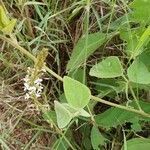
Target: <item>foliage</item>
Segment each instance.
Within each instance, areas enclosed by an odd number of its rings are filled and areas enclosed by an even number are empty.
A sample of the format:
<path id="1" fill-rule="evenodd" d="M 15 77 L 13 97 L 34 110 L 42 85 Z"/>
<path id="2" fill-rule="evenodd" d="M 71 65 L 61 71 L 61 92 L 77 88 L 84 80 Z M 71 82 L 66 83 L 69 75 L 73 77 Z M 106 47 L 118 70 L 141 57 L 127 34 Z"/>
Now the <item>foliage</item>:
<path id="1" fill-rule="evenodd" d="M 80 39 L 74 48 L 71 56 L 69 61 L 67 65 L 67 69 L 72 71 L 73 70 L 74 70 L 80 66 L 81 64 L 85 62 L 88 57 L 92 54 L 93 54 L 94 51 L 102 45 L 109 39 L 114 35 L 112 34 L 111 34 L 107 36 L 106 34 L 99 32 L 91 34 L 89 34 L 88 37 L 85 35 Z"/>
<path id="2" fill-rule="evenodd" d="M 134 138 L 134 139 L 129 140 L 127 141 L 127 145 L 126 146 L 128 150 L 139 150 L 143 149 L 148 150 L 150 147 L 150 143 L 149 139 Z"/>
<path id="3" fill-rule="evenodd" d="M 2 60 L 2 69 L 1 73 L 2 79 L 0 95 L 4 91 L 5 83 L 9 86 L 17 84 L 17 88 L 14 88 L 15 92 L 10 94 L 18 93 L 14 96 L 6 96 L 10 89 L 4 95 L 2 99 L 6 103 L 9 108 L 6 112 L 12 109 L 12 112 L 7 116 L 14 116 L 13 112 L 17 111 L 16 116 L 10 121 L 5 130 L 1 129 L 0 142 L 2 149 L 10 149 L 15 147 L 9 144 L 9 136 L 20 122 L 28 124 L 31 132 L 37 134 L 29 136 L 32 137 L 26 145 L 15 140 L 11 143 L 21 143 L 19 149 L 40 149 L 31 147 L 39 144 L 31 144 L 44 133 L 44 138 L 48 136 L 48 140 L 43 142 L 51 141 L 45 148 L 56 149 L 75 149 L 98 150 L 109 149 L 136 150 L 144 148 L 146 150 L 150 149 L 149 136 L 146 137 L 144 130 L 148 131 L 150 123 L 150 104 L 149 100 L 150 96 L 150 28 L 150 0 L 134 0 L 131 2 L 127 0 L 115 1 L 111 0 L 93 1 L 88 0 L 82 1 L 67 1 L 67 3 L 59 1 L 46 1 L 40 2 L 28 1 L 14 1 L 9 4 L 9 2 L 0 2 L 0 38 L 2 41 L 2 51 L 0 55 L 0 60 Z M 22 98 L 24 102 L 17 100 L 18 96 Z M 28 109 L 31 109 L 32 113 L 28 116 Z M 19 13 L 18 19 L 13 19 L 12 15 L 17 17 Z M 27 72 L 27 76 L 22 81 L 22 78 Z M 50 74 L 42 74 L 43 71 Z M 11 98 L 5 101 L 3 98 Z M 21 87 L 24 83 L 25 89 Z M 25 100 L 25 94 L 28 99 Z M 2 111 L 5 110 L 2 105 Z M 35 54 L 38 54 L 36 58 Z M 12 104 L 15 98 L 14 104 Z"/>
<path id="4" fill-rule="evenodd" d="M 111 56 L 109 57 L 106 58 L 106 59 L 92 67 L 89 74 L 92 76 L 94 76 L 100 78 L 113 78 L 118 77 L 123 75 L 123 69 L 121 63 L 118 58 L 119 57 Z"/>

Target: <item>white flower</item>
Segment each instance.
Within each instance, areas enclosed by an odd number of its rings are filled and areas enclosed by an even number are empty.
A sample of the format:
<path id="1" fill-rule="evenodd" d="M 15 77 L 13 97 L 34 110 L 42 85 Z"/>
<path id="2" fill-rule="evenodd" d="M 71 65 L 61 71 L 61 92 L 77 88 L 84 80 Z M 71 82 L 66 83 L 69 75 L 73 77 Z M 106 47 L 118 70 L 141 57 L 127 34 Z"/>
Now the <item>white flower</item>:
<path id="1" fill-rule="evenodd" d="M 34 69 L 36 68 L 32 68 L 28 67 L 27 74 L 23 80 L 24 82 L 24 90 L 26 93 L 25 98 L 28 99 L 33 97 L 33 96 L 37 97 L 37 98 L 41 96 L 43 88 L 42 82 L 44 80 L 40 78 L 39 77 L 42 76 L 42 73 L 40 73 L 40 74 L 37 79 L 33 81 L 32 76 L 34 73 L 34 71 L 38 71 Z M 41 72 L 41 71 L 43 72 L 47 71 L 44 69 L 44 66 L 42 69 L 37 72 Z"/>
<path id="2" fill-rule="evenodd" d="M 29 89 L 29 85 L 26 81 L 24 84 L 24 91 L 27 91 Z"/>
<path id="3" fill-rule="evenodd" d="M 40 84 L 43 80 L 38 78 L 39 79 L 37 79 L 33 82 L 36 84 Z"/>
<path id="4" fill-rule="evenodd" d="M 29 99 L 30 97 L 30 96 L 27 92 L 25 95 L 25 99 Z"/>
<path id="5" fill-rule="evenodd" d="M 24 82 L 28 82 L 29 80 L 29 76 L 27 75 L 24 79 L 23 78 Z"/>
<path id="6" fill-rule="evenodd" d="M 43 67 L 41 71 L 44 72 L 46 72 L 46 69 Z"/>
<path id="7" fill-rule="evenodd" d="M 29 78 L 29 76 L 28 78 L 27 76 L 23 79 L 25 83 L 24 84 L 24 91 L 26 92 L 25 99 L 28 99 L 33 96 L 33 95 L 37 97 L 37 98 L 41 96 L 43 88 L 43 86 L 41 82 L 43 81 L 43 80 L 39 78 L 37 79 L 33 82 L 32 81 L 32 86 Z"/>

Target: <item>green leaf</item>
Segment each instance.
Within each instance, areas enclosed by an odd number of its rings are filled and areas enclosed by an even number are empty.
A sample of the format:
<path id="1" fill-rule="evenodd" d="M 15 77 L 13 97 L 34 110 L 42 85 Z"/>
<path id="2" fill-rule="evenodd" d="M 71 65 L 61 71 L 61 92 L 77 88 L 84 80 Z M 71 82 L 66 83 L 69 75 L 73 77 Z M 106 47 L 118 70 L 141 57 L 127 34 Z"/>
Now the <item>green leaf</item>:
<path id="1" fill-rule="evenodd" d="M 81 64 L 85 62 L 86 59 L 92 54 L 93 54 L 94 51 L 102 45 L 109 39 L 107 37 L 106 39 L 106 34 L 98 32 L 97 33 L 89 34 L 88 36 L 88 40 L 86 36 L 85 36 L 80 39 L 79 40 L 75 46 L 73 50 L 72 54 L 69 61 L 67 65 L 67 70 L 71 71 L 77 69 Z M 87 48 L 86 45 L 86 39 L 87 41 Z M 110 39 L 110 34 L 109 37 Z"/>
<path id="2" fill-rule="evenodd" d="M 146 51 L 144 52 L 140 55 L 139 55 L 138 59 L 139 57 L 139 62 L 140 60 L 143 64 L 144 62 L 144 64 L 150 72 L 150 51 Z"/>
<path id="3" fill-rule="evenodd" d="M 66 150 L 70 147 L 69 146 L 65 139 L 63 138 L 58 138 L 55 143 L 56 146 L 54 147 L 53 145 L 53 149 L 58 150 Z"/>
<path id="4" fill-rule="evenodd" d="M 124 81 L 113 78 L 107 78 L 105 79 L 99 79 L 95 81 L 97 82 L 92 82 L 95 87 L 94 89 L 98 91 L 99 97 L 102 98 L 107 95 L 107 96 L 112 97 L 112 96 L 116 97 L 118 93 L 123 92 L 125 89 L 125 83 Z"/>
<path id="5" fill-rule="evenodd" d="M 132 130 L 134 130 L 136 132 L 142 131 L 142 130 L 139 119 L 137 118 L 133 118 L 133 120 L 131 120 L 132 124 L 131 126 Z"/>
<path id="6" fill-rule="evenodd" d="M 58 101 L 54 101 L 55 106 L 55 110 L 57 118 L 57 123 L 59 128 L 63 128 L 67 126 L 71 120 L 72 119 L 72 115 L 71 114 L 63 105 L 64 104 L 59 103 Z"/>
<path id="7" fill-rule="evenodd" d="M 128 150 L 143 150 L 141 149 L 146 150 L 150 150 L 150 139 L 138 138 L 133 138 L 135 139 L 128 140 L 126 144 L 128 145 L 126 145 L 127 149 Z M 121 149 L 123 150 L 123 148 Z"/>
<path id="8" fill-rule="evenodd" d="M 86 150 L 92 150 L 91 139 L 90 137 L 91 133 L 91 126 L 90 128 L 89 124 L 83 124 L 85 125 L 81 126 L 80 125 L 79 132 L 82 133 L 82 142 L 81 140 L 82 145 L 83 145 L 81 149 Z"/>
<path id="9" fill-rule="evenodd" d="M 49 123 L 57 123 L 57 120 L 55 111 L 47 111 L 43 113 L 43 118 Z"/>
<path id="10" fill-rule="evenodd" d="M 149 24 L 150 22 L 150 14 L 149 16 L 150 12 L 150 8 L 149 10 L 150 6 L 150 1 L 148 0 L 134 0 L 132 4 L 131 2 L 130 8 L 134 9 L 133 10 L 133 12 L 131 14 L 132 19 L 134 19 L 134 21 L 141 22 L 141 23 L 145 23 Z"/>
<path id="11" fill-rule="evenodd" d="M 62 103 L 63 106 L 71 113 L 72 117 L 82 116 L 85 117 L 90 117 L 90 114 L 86 111 L 83 109 L 78 109 L 73 107 L 66 103 Z"/>
<path id="12" fill-rule="evenodd" d="M 85 107 L 89 102 L 91 97 L 91 93 L 88 87 L 87 87 L 83 84 L 78 81 L 75 80 L 69 77 L 65 76 L 63 79 L 64 92 L 67 100 L 69 104 L 70 105 L 75 108 L 81 109 Z"/>
<path id="13" fill-rule="evenodd" d="M 118 127 L 116 126 L 121 125 L 127 122 L 131 122 L 131 123 L 133 122 L 134 123 L 136 119 L 137 122 L 137 118 L 139 120 L 147 120 L 147 118 L 143 117 L 131 112 L 127 111 L 117 108 L 111 108 L 102 113 L 97 115 L 96 117 L 95 115 L 95 120 L 97 124 L 98 125 L 107 128 L 105 129 L 109 129 L 111 127 Z M 141 101 L 139 101 L 140 107 L 141 105 L 142 110 L 148 113 L 150 113 L 150 103 L 145 102 Z M 137 109 L 136 106 L 137 107 L 135 103 L 133 102 L 132 102 L 129 107 L 134 107 L 136 109 Z"/>
<path id="14" fill-rule="evenodd" d="M 115 108 L 111 108 L 109 109 L 103 113 L 98 115 L 95 117 L 96 123 L 100 126 L 105 127 L 103 128 L 109 129 L 111 127 L 117 127 L 119 125 L 123 124 L 127 121 L 128 121 L 132 118 L 134 117 L 134 113 L 131 113 L 127 111 L 121 109 Z"/>
<path id="15" fill-rule="evenodd" d="M 136 59 L 129 67 L 127 71 L 128 76 L 130 81 L 141 84 L 150 84 L 150 73 L 144 63 L 138 59 Z"/>
<path id="16" fill-rule="evenodd" d="M 69 76 L 74 79 L 82 83 L 85 82 L 85 85 L 87 83 L 87 79 L 84 72 L 84 69 L 79 68 L 71 72 L 69 72 Z"/>
<path id="17" fill-rule="evenodd" d="M 102 136 L 97 127 L 93 126 L 91 132 L 91 140 L 92 146 L 94 150 L 100 150 L 99 146 L 104 144 L 105 138 Z"/>
<path id="18" fill-rule="evenodd" d="M 118 77 L 123 75 L 123 70 L 120 60 L 119 61 L 118 57 L 114 56 L 109 56 L 111 57 L 108 57 L 101 62 L 97 64 L 92 67 L 89 74 L 92 76 L 94 76 L 100 78 L 111 78 Z"/>
<path id="19" fill-rule="evenodd" d="M 79 112 L 79 115 L 85 117 L 90 117 L 91 116 L 88 112 L 83 109 L 82 108 Z"/>

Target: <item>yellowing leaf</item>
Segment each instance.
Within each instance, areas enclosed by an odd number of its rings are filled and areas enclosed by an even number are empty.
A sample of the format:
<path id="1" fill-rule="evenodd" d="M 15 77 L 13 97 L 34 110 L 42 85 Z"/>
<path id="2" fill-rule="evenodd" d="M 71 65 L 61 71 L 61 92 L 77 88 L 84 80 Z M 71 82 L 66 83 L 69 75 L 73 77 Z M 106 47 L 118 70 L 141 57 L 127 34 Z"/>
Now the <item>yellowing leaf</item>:
<path id="1" fill-rule="evenodd" d="M 1 5 L 0 8 L 0 24 L 1 26 L 5 26 L 5 25 L 9 24 L 9 20 L 3 7 Z"/>
<path id="2" fill-rule="evenodd" d="M 0 30 L 5 34 L 10 34 L 13 30 L 16 23 L 16 19 L 9 20 L 9 18 L 8 18 L 4 9 L 1 5 L 0 7 Z"/>
<path id="3" fill-rule="evenodd" d="M 7 26 L 2 29 L 1 30 L 6 34 L 8 34 L 12 32 L 16 23 L 17 20 L 16 19 L 12 19 Z"/>

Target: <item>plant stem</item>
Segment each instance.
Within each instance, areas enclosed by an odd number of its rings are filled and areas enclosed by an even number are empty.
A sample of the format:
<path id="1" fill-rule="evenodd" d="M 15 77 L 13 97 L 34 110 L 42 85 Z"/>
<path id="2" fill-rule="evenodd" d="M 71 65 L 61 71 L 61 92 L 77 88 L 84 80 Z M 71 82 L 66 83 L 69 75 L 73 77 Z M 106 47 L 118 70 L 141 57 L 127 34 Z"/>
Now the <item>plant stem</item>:
<path id="1" fill-rule="evenodd" d="M 102 99 L 95 96 L 91 96 L 91 100 L 92 99 L 96 101 L 100 102 L 107 105 L 115 107 L 128 111 L 141 115 L 145 117 L 149 117 L 150 119 L 150 114 L 143 112 L 145 111 L 141 111 L 125 106 L 116 104 Z"/>
<path id="2" fill-rule="evenodd" d="M 128 111 L 138 114 L 144 117 L 149 117 L 150 119 L 150 114 L 143 112 L 145 111 L 141 111 L 131 108 L 130 108 L 126 106 L 116 104 L 102 99 L 95 96 L 91 95 L 91 99 L 92 99 L 96 101 L 100 102 L 107 105 L 115 107 Z M 18 44 L 17 42 L 10 38 L 8 38 L 2 35 L 0 35 L 0 39 L 1 39 L 5 41 L 13 46 L 19 50 L 20 50 L 20 52 L 26 55 L 35 62 L 37 61 L 36 57 L 34 56 L 29 52 Z M 45 67 L 46 71 L 50 73 L 51 75 L 55 77 L 59 80 L 63 82 L 63 78 L 54 72 L 49 68 L 46 65 Z"/>
<path id="3" fill-rule="evenodd" d="M 37 61 L 36 57 L 33 55 L 28 51 L 19 45 L 17 42 L 10 38 L 8 38 L 4 36 L 0 35 L 0 39 L 1 39 L 12 45 L 14 47 L 18 49 L 19 51 L 20 49 L 20 52 L 27 56 L 35 62 Z M 63 81 L 63 78 L 61 77 L 46 66 L 44 66 L 44 67 L 48 73 L 49 73 L 58 79 L 58 80 Z"/>

